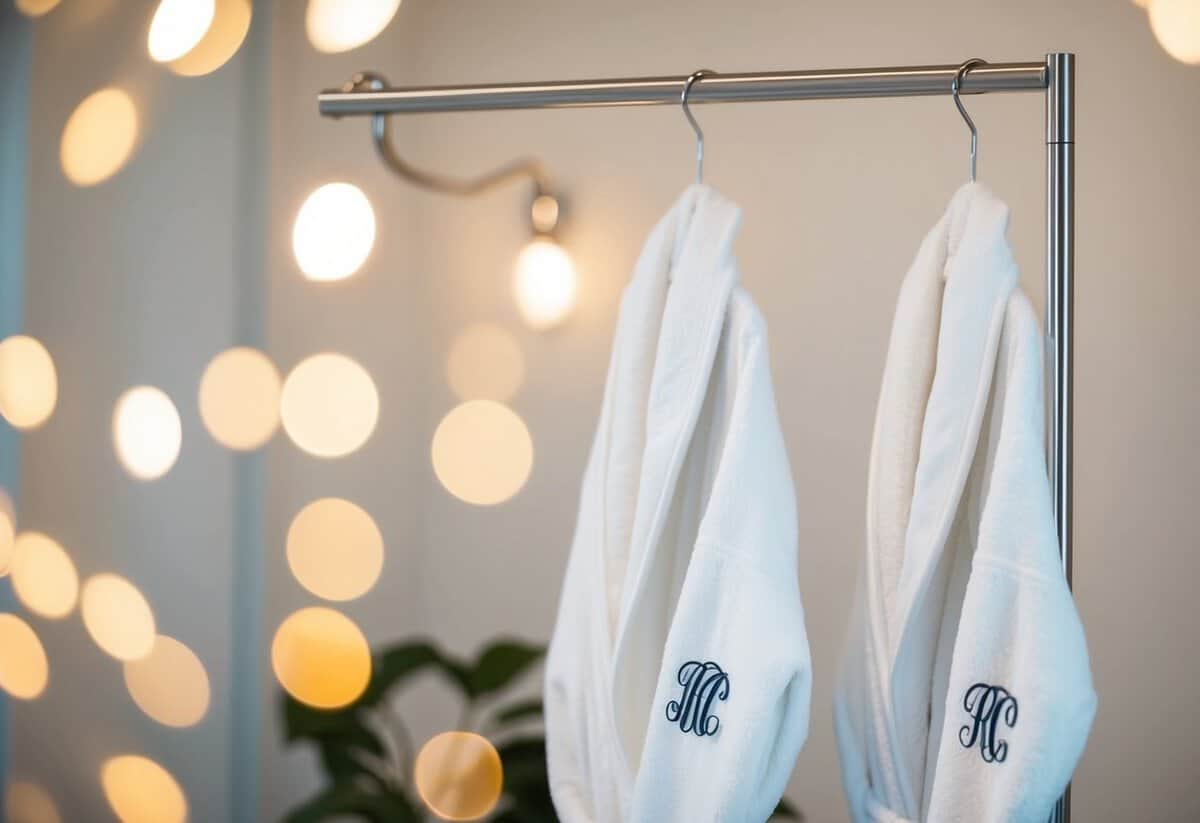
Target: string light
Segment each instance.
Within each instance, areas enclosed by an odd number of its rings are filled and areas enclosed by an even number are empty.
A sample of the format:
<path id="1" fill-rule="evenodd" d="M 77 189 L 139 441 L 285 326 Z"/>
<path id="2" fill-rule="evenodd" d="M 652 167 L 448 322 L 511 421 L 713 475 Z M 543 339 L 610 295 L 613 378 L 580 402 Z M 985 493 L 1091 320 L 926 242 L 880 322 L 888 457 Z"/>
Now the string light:
<path id="1" fill-rule="evenodd" d="M 1173 58 L 1183 63 L 1191 65 L 1200 65 L 1200 0 L 1151 0 L 1148 7 L 1150 26 L 1155 37 L 1163 49 Z"/>
<path id="2" fill-rule="evenodd" d="M 216 9 L 214 0 L 160 0 L 152 19 L 147 38 L 147 46 L 150 57 L 157 62 L 166 63 L 182 57 L 198 45 L 212 25 Z"/>
<path id="3" fill-rule="evenodd" d="M 292 236 L 293 252 L 298 266 L 305 277 L 314 281 L 333 281 L 345 279 L 359 270 L 372 250 L 376 231 L 375 216 L 370 202 L 359 188 L 349 183 L 335 182 L 320 186 L 307 197 L 295 219 Z"/>
<path id="4" fill-rule="evenodd" d="M 198 656 L 182 642 L 164 635 L 157 635 L 149 654 L 137 660 L 128 661 L 123 664 L 124 681 L 131 698 L 145 714 L 165 726 L 179 728 L 194 726 L 202 720 L 208 711 L 210 699 L 210 685 L 207 671 Z"/>
<path id="5" fill-rule="evenodd" d="M 308 0 L 305 22 L 308 39 L 316 50 L 326 53 L 344 52 L 361 46 L 378 36 L 392 20 L 401 4 L 401 0 Z"/>
<path id="6" fill-rule="evenodd" d="M 101 767 L 100 780 L 108 804 L 121 823 L 185 823 L 188 816 L 188 803 L 182 788 L 173 776 L 163 767 L 149 758 L 136 755 L 122 755 L 108 759 Z"/>
<path id="7" fill-rule="evenodd" d="M 138 110 L 128 92 L 111 86 L 96 92 L 83 100 L 70 116 L 64 128 L 60 146 L 60 160 L 64 174 L 69 181 L 80 187 L 97 185 L 114 175 L 126 164 L 136 145 L 138 132 Z"/>
<path id="8" fill-rule="evenodd" d="M 168 63 L 170 70 L 182 76 L 192 77 L 206 75 L 217 70 L 233 57 L 241 46 L 249 30 L 252 17 L 252 8 L 250 0 L 216 0 L 214 17 L 207 31 L 197 45 L 182 56 Z"/>
<path id="9" fill-rule="evenodd" d="M 122 661 L 138 660 L 151 653 L 155 642 L 155 620 L 151 608 L 143 595 L 131 582 L 117 575 L 106 573 L 93 576 L 84 583 L 81 596 L 81 611 L 86 630 L 99 647 L 110 656 Z"/>
<path id="10" fill-rule="evenodd" d="M 44 345 L 35 338 L 23 335 L 15 335 L 0 341 L 0 415 L 16 428 L 23 430 L 35 429 L 45 423 L 56 407 L 58 391 L 56 370 L 52 358 Z"/>
<path id="11" fill-rule="evenodd" d="M 309 607 L 293 613 L 279 627 L 272 642 L 271 657 L 273 670 L 280 685 L 298 701 L 319 709 L 338 709 L 350 704 L 360 696 L 369 683 L 372 668 L 369 646 L 360 629 L 345 615 L 326 607 Z"/>
<path id="12" fill-rule="evenodd" d="M 494 401 L 476 400 L 461 404 L 446 415 L 435 432 L 431 449 L 432 462 L 436 475 L 444 488 L 457 498 L 476 505 L 494 505 L 510 499 L 523 487 L 531 472 L 533 460 L 532 440 L 525 424 L 517 414 L 507 407 Z"/>
<path id="13" fill-rule="evenodd" d="M 375 584 L 381 573 L 384 557 L 383 538 L 373 519 L 365 510 L 349 501 L 337 498 L 323 498 L 308 504 L 296 515 L 289 528 L 286 541 L 288 564 L 298 582 L 314 594 L 327 600 L 346 601 L 362 596 Z"/>
<path id="14" fill-rule="evenodd" d="M 166 474 L 174 464 L 180 452 L 182 440 L 181 422 L 174 404 L 162 390 L 148 386 L 139 386 L 129 390 L 120 397 L 115 407 L 113 421 L 113 435 L 115 448 L 120 461 L 131 475 L 140 480 L 153 480 Z"/>
<path id="15" fill-rule="evenodd" d="M 491 742 L 477 734 L 457 730 L 436 735 L 423 745 L 416 759 L 414 769 L 414 782 L 423 801 L 438 816 L 444 819 L 462 821 L 482 818 L 494 809 L 499 799 L 503 783 L 503 771 L 501 759 Z"/>
<path id="16" fill-rule="evenodd" d="M 66 552 L 58 543 L 43 533 L 26 531 L 16 535 L 11 566 L 12 584 L 18 600 L 30 611 L 39 616 L 51 619 L 65 618 L 75 607 L 78 597 L 79 584 L 75 566 Z"/>
<path id="17" fill-rule="evenodd" d="M 285 431 L 297 446 L 308 453 L 321 457 L 339 457 L 352 453 L 364 444 L 374 430 L 379 415 L 379 398 L 371 375 L 353 359 L 337 353 L 320 353 L 304 360 L 295 367 L 285 380 L 281 396 L 281 416 Z"/>

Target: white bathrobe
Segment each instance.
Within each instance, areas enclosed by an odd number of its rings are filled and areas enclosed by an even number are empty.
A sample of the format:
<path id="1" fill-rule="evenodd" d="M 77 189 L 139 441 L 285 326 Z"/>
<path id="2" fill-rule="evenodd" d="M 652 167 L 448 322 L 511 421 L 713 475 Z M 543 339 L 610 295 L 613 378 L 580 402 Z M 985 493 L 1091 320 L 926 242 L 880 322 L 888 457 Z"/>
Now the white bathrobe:
<path id="1" fill-rule="evenodd" d="M 1044 454 L 1043 353 L 1040 327 L 1029 301 L 1017 286 L 1018 272 L 1006 239 L 1008 208 L 980 185 L 970 183 L 957 193 L 947 213 L 925 240 L 901 288 L 878 408 L 869 478 L 866 557 L 835 703 L 835 724 L 848 803 L 855 823 L 1030 821 L 1044 823 L 1083 751 L 1096 706 L 1082 626 L 1061 569 Z"/>
<path id="2" fill-rule="evenodd" d="M 554 804 L 563 823 L 765 821 L 779 800 L 807 733 L 811 680 L 810 659 L 797 581 L 797 532 L 794 491 L 773 399 L 764 321 L 748 296 L 736 286 L 738 271 L 731 249 L 741 211 L 707 187 L 693 186 L 653 230 L 623 297 L 598 430 L 584 478 L 578 520 L 547 663 L 545 700 L 549 774 Z"/>

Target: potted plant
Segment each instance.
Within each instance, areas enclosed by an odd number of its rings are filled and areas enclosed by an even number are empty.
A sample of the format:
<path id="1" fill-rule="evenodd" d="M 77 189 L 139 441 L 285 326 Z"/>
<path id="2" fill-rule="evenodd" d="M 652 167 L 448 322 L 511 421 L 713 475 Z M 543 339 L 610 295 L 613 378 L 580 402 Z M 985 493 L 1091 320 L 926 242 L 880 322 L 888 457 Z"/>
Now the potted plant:
<path id="1" fill-rule="evenodd" d="M 371 680 L 363 693 L 352 705 L 333 711 L 310 708 L 284 693 L 281 701 L 286 742 L 314 745 L 329 783 L 287 815 L 284 823 L 319 823 L 334 817 L 354 816 L 371 823 L 421 823 L 438 818 L 426 808 L 412 781 L 417 750 L 407 725 L 391 706 L 393 695 L 420 674 L 437 675 L 461 697 L 463 706 L 458 730 L 477 732 L 493 742 L 502 763 L 503 783 L 499 801 L 486 819 L 495 823 L 557 823 L 550 796 L 540 699 L 505 699 L 506 694 L 542 660 L 544 647 L 510 639 L 493 640 L 472 661 L 455 657 L 425 638 L 394 645 L 375 655 Z M 775 813 L 777 817 L 801 820 L 802 816 L 784 800 Z"/>

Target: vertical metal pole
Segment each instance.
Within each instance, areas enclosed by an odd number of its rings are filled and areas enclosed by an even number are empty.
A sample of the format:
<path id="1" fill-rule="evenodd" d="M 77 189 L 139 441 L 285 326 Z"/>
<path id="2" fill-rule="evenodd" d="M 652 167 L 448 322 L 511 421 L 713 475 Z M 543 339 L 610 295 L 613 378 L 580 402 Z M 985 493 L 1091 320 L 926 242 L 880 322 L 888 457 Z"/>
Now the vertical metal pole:
<path id="1" fill-rule="evenodd" d="M 1072 579 L 1073 409 L 1074 157 L 1074 53 L 1052 53 L 1047 56 L 1048 81 L 1046 99 L 1047 187 L 1047 282 L 1046 319 L 1052 388 L 1049 434 L 1049 461 L 1054 513 L 1064 572 L 1069 586 Z M 1070 785 L 1052 813 L 1051 823 L 1070 823 Z"/>

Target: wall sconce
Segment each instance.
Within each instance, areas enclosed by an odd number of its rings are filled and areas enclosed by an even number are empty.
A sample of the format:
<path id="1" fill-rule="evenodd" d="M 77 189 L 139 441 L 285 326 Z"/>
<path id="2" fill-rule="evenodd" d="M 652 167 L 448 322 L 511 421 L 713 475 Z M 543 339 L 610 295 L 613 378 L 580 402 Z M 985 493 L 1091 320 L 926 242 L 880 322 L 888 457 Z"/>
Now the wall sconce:
<path id="1" fill-rule="evenodd" d="M 545 330 L 563 323 L 575 306 L 577 294 L 577 277 L 571 257 L 555 238 L 561 218 L 562 205 L 551 184 L 549 175 L 539 161 L 533 158 L 519 159 L 474 178 L 455 178 L 432 173 L 413 166 L 398 154 L 391 139 L 388 115 L 374 112 L 371 117 L 373 141 L 379 156 L 391 171 L 411 183 L 438 192 L 460 196 L 477 195 L 516 179 L 530 179 L 533 184 L 533 196 L 528 210 L 532 237 L 519 254 L 514 267 L 513 292 L 519 310 L 526 323 L 536 330 Z M 384 90 L 388 87 L 387 81 L 376 72 L 357 73 L 342 89 L 346 93 Z"/>
<path id="2" fill-rule="evenodd" d="M 554 232 L 557 226 L 560 209 L 559 202 L 553 195 L 543 192 L 536 195 L 530 207 L 530 220 L 533 236 L 518 255 L 515 265 L 513 287 L 518 308 L 527 324 L 537 330 L 546 330 L 561 324 L 570 314 L 575 305 L 577 296 L 577 278 L 574 265 L 568 253 L 555 239 Z"/>

